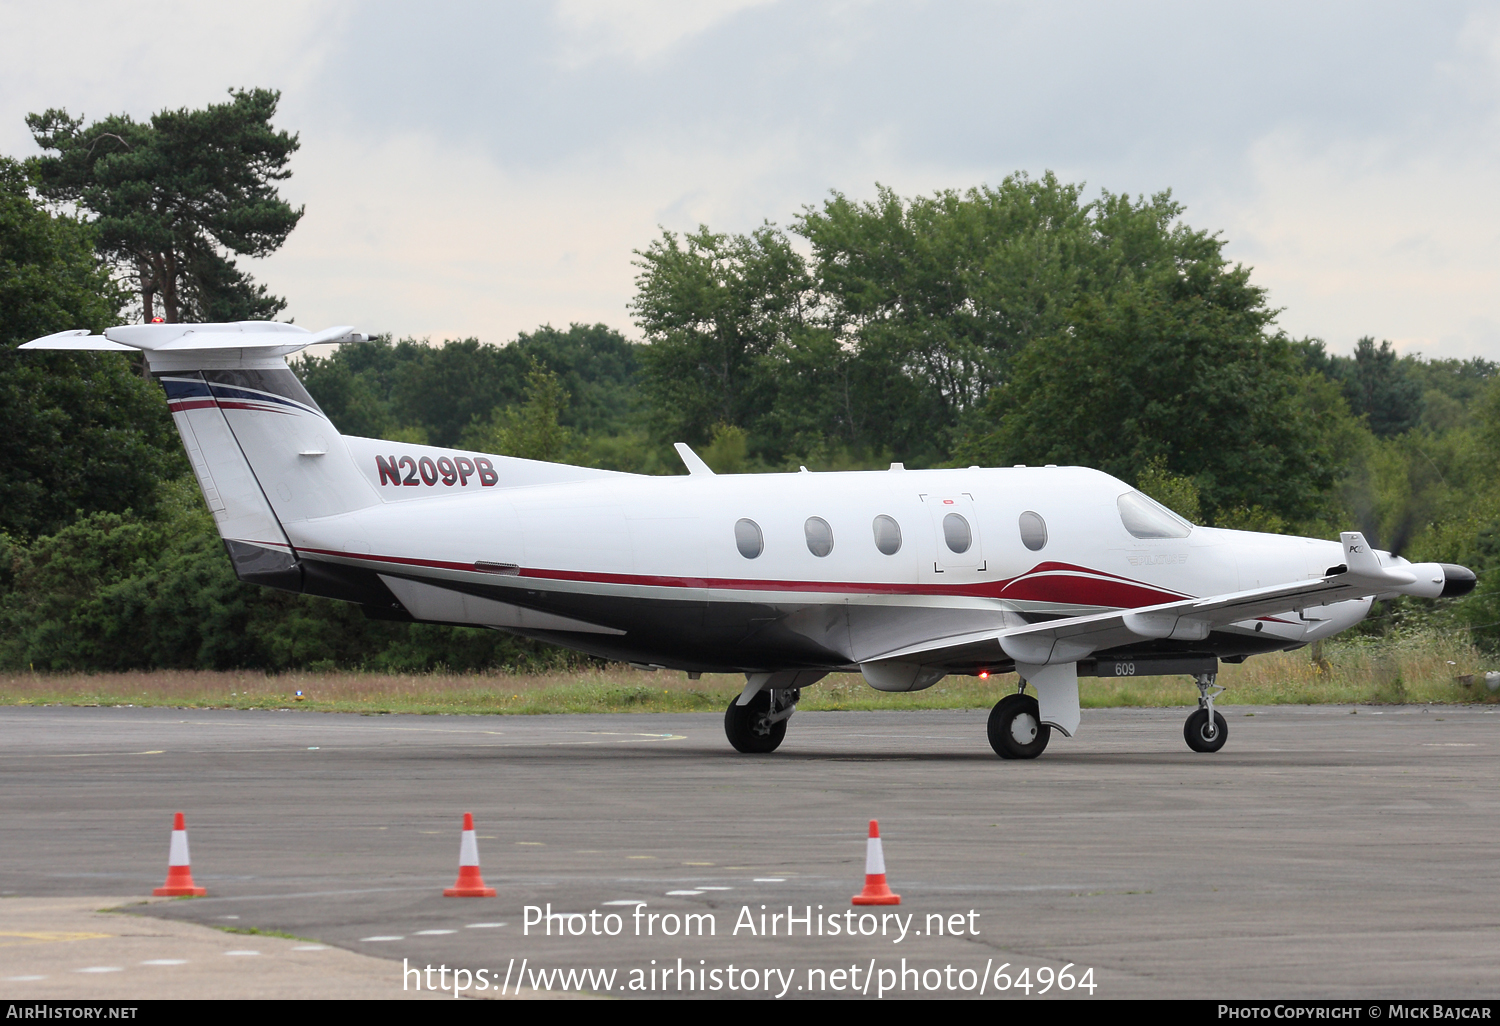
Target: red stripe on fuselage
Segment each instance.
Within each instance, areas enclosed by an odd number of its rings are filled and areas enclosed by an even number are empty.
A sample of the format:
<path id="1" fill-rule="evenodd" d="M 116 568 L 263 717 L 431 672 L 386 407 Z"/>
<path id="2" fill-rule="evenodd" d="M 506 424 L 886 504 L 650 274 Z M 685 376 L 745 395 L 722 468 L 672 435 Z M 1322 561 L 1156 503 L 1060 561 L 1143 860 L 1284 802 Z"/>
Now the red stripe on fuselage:
<path id="1" fill-rule="evenodd" d="M 1042 601 L 1070 604 L 1132 608 L 1175 601 L 1188 596 L 1166 593 L 1139 583 L 1121 580 L 1110 580 L 1064 572 L 1041 575 L 1030 575 L 1007 583 L 1000 593 L 1000 597 L 1016 600 Z"/>
<path id="2" fill-rule="evenodd" d="M 183 412 L 194 409 L 213 408 L 244 410 L 259 412 L 271 412 L 283 414 L 294 414 L 298 411 L 280 405 L 268 402 L 262 403 L 258 402 L 222 399 L 217 400 L 211 397 L 195 397 L 187 399 L 169 400 L 169 409 L 173 412 Z"/>
<path id="3" fill-rule="evenodd" d="M 294 415 L 297 411 L 274 403 L 221 399 L 216 400 L 221 409 L 228 409 L 245 410 L 259 412 L 271 412 Z"/>
<path id="4" fill-rule="evenodd" d="M 1166 592 L 1110 574 L 1056 563 L 1040 565 L 1049 571 L 1038 575 L 1035 570 L 1015 579 L 957 585 L 698 578 L 521 568 L 518 578 L 629 586 L 748 591 L 782 591 L 818 594 L 921 595 L 957 595 L 1130 608 L 1179 600 L 1188 596 Z M 405 566 L 476 572 L 473 564 L 314 549 L 297 547 L 299 552 Z"/>

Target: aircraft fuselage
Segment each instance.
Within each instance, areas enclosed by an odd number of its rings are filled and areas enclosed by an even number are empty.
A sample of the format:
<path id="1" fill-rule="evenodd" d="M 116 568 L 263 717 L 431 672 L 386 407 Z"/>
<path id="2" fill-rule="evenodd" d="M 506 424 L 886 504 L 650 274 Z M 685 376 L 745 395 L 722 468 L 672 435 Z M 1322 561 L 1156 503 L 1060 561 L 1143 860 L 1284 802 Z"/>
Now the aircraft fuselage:
<path id="1" fill-rule="evenodd" d="M 844 670 L 939 633 L 950 635 L 1322 577 L 1341 558 L 1338 542 L 1195 527 L 1179 538 L 1137 538 L 1125 527 L 1117 500 L 1134 489 L 1098 471 L 1066 467 L 657 477 L 611 474 L 564 482 L 507 487 L 504 463 L 492 486 L 474 474 L 445 487 L 434 459 L 434 483 L 402 484 L 408 473 L 382 474 L 382 464 L 420 466 L 426 449 L 350 437 L 351 453 L 385 503 L 339 516 L 283 524 L 301 560 L 376 572 L 407 609 L 423 606 L 423 583 L 609 630 L 574 630 L 541 620 L 509 628 L 611 658 L 694 671 L 764 671 L 819 666 Z M 1150 641 L 1097 657 L 1106 663 L 1201 654 L 1230 658 L 1302 644 L 1313 622 L 1268 617 L 1198 642 Z M 1007 672 L 1012 661 L 994 642 L 944 658 L 950 672 Z M 470 612 L 438 614 L 442 622 L 480 622 L 491 611 L 477 605 Z M 1364 613 L 1350 608 L 1339 619 L 1346 627 Z"/>

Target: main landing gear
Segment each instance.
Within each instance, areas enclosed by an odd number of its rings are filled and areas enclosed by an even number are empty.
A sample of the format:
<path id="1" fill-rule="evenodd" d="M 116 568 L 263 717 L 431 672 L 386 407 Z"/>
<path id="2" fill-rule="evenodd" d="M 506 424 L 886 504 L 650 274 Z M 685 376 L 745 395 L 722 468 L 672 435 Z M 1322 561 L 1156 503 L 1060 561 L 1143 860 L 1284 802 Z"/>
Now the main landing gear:
<path id="1" fill-rule="evenodd" d="M 1002 698 L 993 708 L 988 721 L 988 737 L 993 749 L 1002 759 L 1031 759 L 1041 755 L 1050 740 L 1051 727 L 1041 723 L 1038 700 L 1021 692 Z"/>
<path id="2" fill-rule="evenodd" d="M 1212 673 L 1195 674 L 1195 682 L 1200 692 L 1199 707 L 1187 719 L 1184 726 L 1184 736 L 1187 744 L 1194 752 L 1211 753 L 1219 751 L 1227 741 L 1228 730 L 1225 718 L 1213 708 L 1213 701 L 1224 689 L 1216 684 L 1216 674 Z"/>
<path id="3" fill-rule="evenodd" d="M 800 688 L 779 688 L 757 691 L 747 705 L 739 705 L 737 699 L 729 705 L 725 715 L 725 731 L 730 744 L 741 753 L 754 754 L 774 752 L 783 741 L 787 728 L 787 721 L 793 713 L 800 694 Z"/>

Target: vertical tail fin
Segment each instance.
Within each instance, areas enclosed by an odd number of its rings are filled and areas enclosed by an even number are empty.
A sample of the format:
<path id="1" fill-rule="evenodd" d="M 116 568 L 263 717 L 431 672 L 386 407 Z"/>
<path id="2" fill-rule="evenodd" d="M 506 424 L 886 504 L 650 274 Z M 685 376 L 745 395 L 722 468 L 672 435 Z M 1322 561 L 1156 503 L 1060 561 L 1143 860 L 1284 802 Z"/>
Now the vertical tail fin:
<path id="1" fill-rule="evenodd" d="M 301 591 L 301 572 L 295 553 L 207 383 L 200 375 L 177 374 L 157 376 L 167 391 L 169 406 L 195 475 L 240 579 L 292 591 Z"/>
<path id="2" fill-rule="evenodd" d="M 150 324 L 111 328 L 101 337 L 70 331 L 25 344 L 22 349 L 86 349 L 141 350 L 153 375 L 162 383 L 189 460 L 241 580 L 296 591 L 303 591 L 303 570 L 283 525 L 351 511 L 380 503 L 372 486 L 355 465 L 342 437 L 286 365 L 285 356 L 317 342 L 360 341 L 365 338 L 345 326 L 314 334 L 291 325 L 243 321 L 236 324 Z"/>

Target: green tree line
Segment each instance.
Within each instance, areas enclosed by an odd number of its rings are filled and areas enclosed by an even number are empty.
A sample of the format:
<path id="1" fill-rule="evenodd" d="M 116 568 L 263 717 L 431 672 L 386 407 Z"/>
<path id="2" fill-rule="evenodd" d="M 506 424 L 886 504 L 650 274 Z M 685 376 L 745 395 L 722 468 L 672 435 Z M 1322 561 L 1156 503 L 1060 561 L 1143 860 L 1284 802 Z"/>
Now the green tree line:
<path id="1" fill-rule="evenodd" d="M 866 203 L 835 194 L 779 227 L 769 222 L 746 234 L 663 232 L 637 252 L 636 343 L 609 325 L 544 326 L 504 343 L 378 339 L 295 364 L 309 390 L 342 432 L 656 474 L 683 472 L 670 443 L 690 441 L 719 472 L 859 468 L 1064 463 L 1094 466 L 1132 482 L 1200 524 L 1328 536 L 1355 524 L 1380 545 L 1414 558 L 1462 562 L 1481 571 L 1480 588 L 1462 602 L 1403 602 L 1373 621 L 1375 631 L 1420 622 L 1472 629 L 1477 640 L 1500 648 L 1500 494 L 1500 391 L 1494 362 L 1427 359 L 1365 337 L 1348 357 L 1284 333 L 1250 269 L 1228 261 L 1220 235 L 1190 227 L 1168 192 L 1134 198 L 1020 173 L 995 185 L 907 198 L 883 187 Z M 300 216 L 275 193 L 297 138 L 271 127 L 276 94 L 254 89 L 206 111 L 163 112 L 144 124 L 119 116 L 88 125 L 57 110 L 28 119 L 46 155 L 24 163 L 0 158 L 0 382 L 6 418 L 0 453 L 12 489 L 0 512 L 0 665 L 41 669 L 362 666 L 401 670 L 545 665 L 572 657 L 498 632 L 371 621 L 351 606 L 245 586 L 236 581 L 186 467 L 160 391 L 125 354 L 16 354 L 18 343 L 59 329 L 102 327 L 161 308 L 184 320 L 271 315 L 282 308 L 229 255 L 260 255 L 281 244 Z"/>

